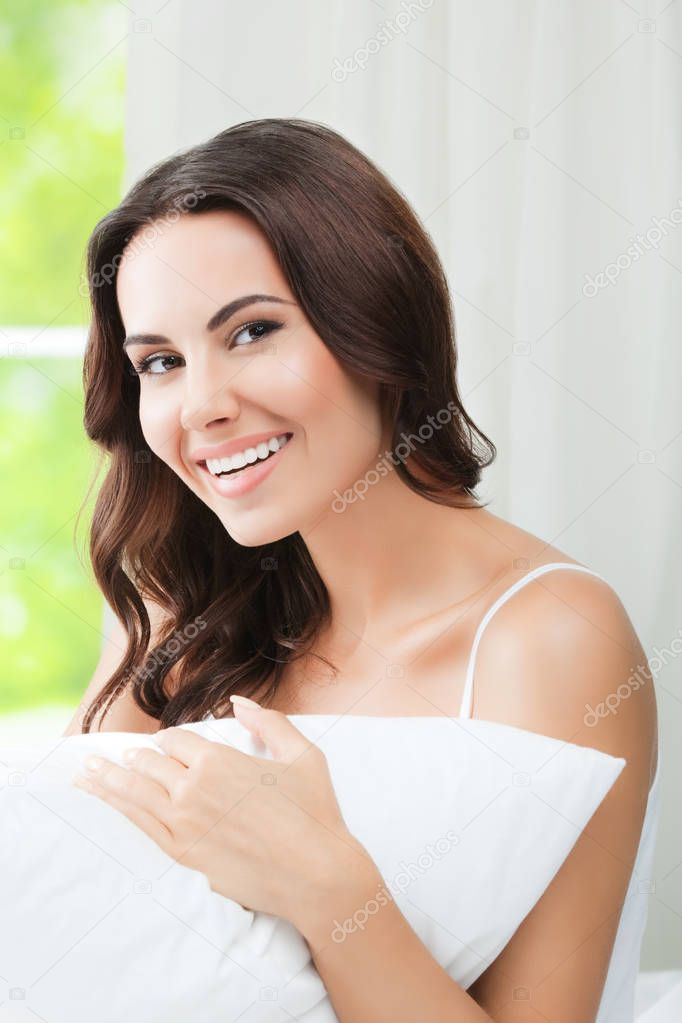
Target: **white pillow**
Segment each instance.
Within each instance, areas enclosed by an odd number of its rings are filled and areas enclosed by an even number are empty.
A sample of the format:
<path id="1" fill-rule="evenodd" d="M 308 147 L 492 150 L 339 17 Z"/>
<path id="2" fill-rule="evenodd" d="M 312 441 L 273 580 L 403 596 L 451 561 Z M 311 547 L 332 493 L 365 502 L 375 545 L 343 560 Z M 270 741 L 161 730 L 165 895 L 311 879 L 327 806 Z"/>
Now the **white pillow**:
<path id="1" fill-rule="evenodd" d="M 318 1023 L 337 1020 L 303 938 L 286 920 L 248 910 L 212 890 L 204 874 L 175 862 L 127 818 L 100 799 L 69 784 L 87 754 L 94 751 L 121 763 L 120 754 L 132 745 L 157 747 L 151 734 L 110 732 L 64 737 L 37 746 L 0 749 L 0 999 L 0 1020 L 45 1018 L 51 1023 L 117 1023 L 126 1018 L 138 1023 L 211 1023 L 243 1017 L 250 1023 L 290 1023 L 292 1018 Z M 325 752 L 341 810 L 349 829 L 365 845 L 402 912 L 436 959 L 466 989 L 501 951 L 550 882 L 586 824 L 626 764 L 623 758 L 494 722 L 468 719 L 290 715 L 291 722 Z M 269 760 L 270 756 L 239 722 L 232 718 L 180 726 Z M 381 907 L 376 901 L 329 934 L 340 941 Z"/>

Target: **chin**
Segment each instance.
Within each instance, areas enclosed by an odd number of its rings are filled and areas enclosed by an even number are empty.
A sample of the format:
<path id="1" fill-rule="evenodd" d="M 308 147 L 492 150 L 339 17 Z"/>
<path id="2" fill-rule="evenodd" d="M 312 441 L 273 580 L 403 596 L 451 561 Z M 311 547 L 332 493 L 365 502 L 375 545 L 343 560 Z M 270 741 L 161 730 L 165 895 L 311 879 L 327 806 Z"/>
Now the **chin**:
<path id="1" fill-rule="evenodd" d="M 245 522 L 243 529 L 232 519 L 228 521 L 219 515 L 220 519 L 224 526 L 226 531 L 235 542 L 241 546 L 250 548 L 264 546 L 284 538 L 297 531 L 297 527 L 275 521 L 259 523 L 253 521 Z"/>

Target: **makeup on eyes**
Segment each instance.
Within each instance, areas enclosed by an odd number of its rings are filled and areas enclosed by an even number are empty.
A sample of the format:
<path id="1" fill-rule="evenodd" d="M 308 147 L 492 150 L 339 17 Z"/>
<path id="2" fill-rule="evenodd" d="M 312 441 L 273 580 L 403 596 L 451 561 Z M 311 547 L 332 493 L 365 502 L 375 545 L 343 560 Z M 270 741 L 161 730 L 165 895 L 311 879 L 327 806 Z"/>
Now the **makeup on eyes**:
<path id="1" fill-rule="evenodd" d="M 264 332 L 257 337 L 253 338 L 246 344 L 235 345 L 238 348 L 249 347 L 254 344 L 264 340 L 284 325 L 281 321 L 262 319 L 254 319 L 239 326 L 228 338 L 232 340 L 245 330 L 250 330 L 257 327 L 264 328 Z M 167 372 L 155 373 L 148 368 L 158 360 L 171 359 L 177 359 L 176 354 L 160 352 L 152 354 L 138 360 L 131 360 L 134 372 L 137 376 L 148 375 L 166 376 Z"/>

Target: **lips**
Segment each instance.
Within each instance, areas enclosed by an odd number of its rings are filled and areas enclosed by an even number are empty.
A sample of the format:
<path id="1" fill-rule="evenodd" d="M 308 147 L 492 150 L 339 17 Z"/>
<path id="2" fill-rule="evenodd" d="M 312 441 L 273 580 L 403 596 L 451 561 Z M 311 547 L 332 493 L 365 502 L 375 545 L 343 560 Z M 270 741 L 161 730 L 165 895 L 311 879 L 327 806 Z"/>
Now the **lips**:
<path id="1" fill-rule="evenodd" d="M 293 443 L 293 434 L 287 433 L 288 440 L 284 445 L 264 459 L 260 459 L 241 468 L 220 476 L 214 476 L 209 470 L 205 463 L 200 463 L 200 472 L 204 474 L 211 489 L 221 497 L 238 498 L 254 490 L 270 475 L 275 471 L 279 463 Z"/>

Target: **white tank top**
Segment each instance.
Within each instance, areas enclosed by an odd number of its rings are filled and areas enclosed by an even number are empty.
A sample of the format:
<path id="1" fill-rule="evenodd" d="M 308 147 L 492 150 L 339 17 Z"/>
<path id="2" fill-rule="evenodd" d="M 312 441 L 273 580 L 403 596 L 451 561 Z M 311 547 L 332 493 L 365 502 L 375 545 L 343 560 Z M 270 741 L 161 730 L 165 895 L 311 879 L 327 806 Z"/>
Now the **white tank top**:
<path id="1" fill-rule="evenodd" d="M 621 915 L 598 1013 L 595 1023 L 634 1023 L 635 985 L 639 968 L 641 944 L 648 914 L 648 896 L 654 891 L 652 864 L 660 811 L 659 781 L 662 752 L 659 738 L 659 750 L 655 777 L 650 789 L 638 849 Z M 473 683 L 475 658 L 482 635 L 488 623 L 499 607 L 524 585 L 546 572 L 556 569 L 570 569 L 583 571 L 603 579 L 599 574 L 581 565 L 559 562 L 545 564 L 529 572 L 510 587 L 491 605 L 478 626 L 469 659 L 460 714 L 461 718 L 470 718 L 473 700 Z"/>
<path id="2" fill-rule="evenodd" d="M 638 850 L 621 915 L 598 1013 L 595 1023 L 633 1023 L 635 987 L 639 967 L 641 944 L 648 914 L 648 895 L 653 891 L 652 864 L 660 808 L 659 787 L 661 753 L 660 740 L 656 774 L 649 793 Z M 561 562 L 554 562 L 537 567 L 515 582 L 497 598 L 486 612 L 478 626 L 470 653 L 459 717 L 470 718 L 473 704 L 473 685 L 476 654 L 484 631 L 496 611 L 523 586 L 544 573 L 557 569 L 581 570 L 604 580 L 599 574 L 581 565 Z M 297 718 L 321 715 L 296 714 Z M 209 713 L 204 720 L 214 719 L 214 715 Z"/>

